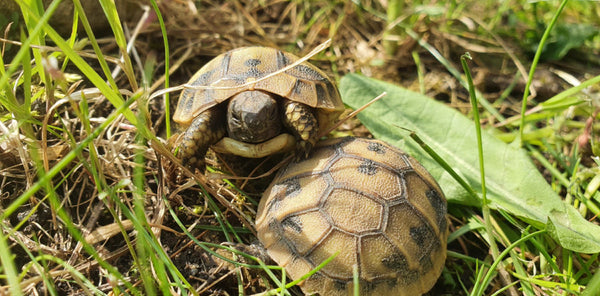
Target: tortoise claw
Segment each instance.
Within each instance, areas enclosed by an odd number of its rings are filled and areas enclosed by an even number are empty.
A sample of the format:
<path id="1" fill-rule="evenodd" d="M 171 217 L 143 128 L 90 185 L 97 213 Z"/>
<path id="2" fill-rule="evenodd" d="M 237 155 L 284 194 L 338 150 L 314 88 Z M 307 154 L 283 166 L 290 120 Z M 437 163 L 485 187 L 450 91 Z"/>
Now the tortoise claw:
<path id="1" fill-rule="evenodd" d="M 296 147 L 295 156 L 295 160 L 298 161 L 306 159 L 309 155 L 314 145 L 311 142 L 307 141 L 299 141 Z"/>

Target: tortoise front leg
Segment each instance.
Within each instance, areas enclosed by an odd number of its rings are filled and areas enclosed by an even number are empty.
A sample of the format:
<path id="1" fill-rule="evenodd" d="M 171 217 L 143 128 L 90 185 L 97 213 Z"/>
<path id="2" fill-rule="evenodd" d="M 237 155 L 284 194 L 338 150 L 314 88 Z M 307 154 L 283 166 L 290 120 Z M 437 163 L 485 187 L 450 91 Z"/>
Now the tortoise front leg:
<path id="1" fill-rule="evenodd" d="M 296 156 L 298 159 L 307 158 L 310 151 L 317 141 L 318 139 L 318 131 L 319 127 L 317 119 L 314 114 L 312 108 L 301 103 L 286 100 L 283 104 L 284 124 L 287 128 L 293 131 L 298 141 L 296 151 Z"/>
<path id="2" fill-rule="evenodd" d="M 203 112 L 194 119 L 183 135 L 178 155 L 184 165 L 190 168 L 197 168 L 204 173 L 205 167 L 205 156 L 209 147 L 217 142 L 225 136 L 226 130 L 224 109 L 217 107 L 213 107 Z"/>

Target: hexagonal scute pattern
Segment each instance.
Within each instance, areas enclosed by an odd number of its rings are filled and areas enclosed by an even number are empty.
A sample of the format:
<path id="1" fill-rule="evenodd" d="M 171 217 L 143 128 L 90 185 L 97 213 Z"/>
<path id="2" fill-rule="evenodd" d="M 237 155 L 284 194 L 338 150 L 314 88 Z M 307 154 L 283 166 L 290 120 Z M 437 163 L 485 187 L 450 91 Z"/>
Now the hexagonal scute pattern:
<path id="1" fill-rule="evenodd" d="M 374 200 L 370 197 L 355 191 L 342 188 L 335 188 L 323 202 L 321 210 L 324 215 L 330 219 L 332 226 L 346 232 L 356 235 L 367 232 L 378 232 L 382 224 L 384 212 L 384 206 L 378 200 Z"/>
<path id="2" fill-rule="evenodd" d="M 358 271 L 360 295 L 419 295 L 429 290 L 435 283 L 443 268 L 446 256 L 446 244 L 448 233 L 446 200 L 438 185 L 428 172 L 415 160 L 398 149 L 382 141 L 356 138 L 343 138 L 321 142 L 308 160 L 292 163 L 282 169 L 264 195 L 259 205 L 256 222 L 258 237 L 274 260 L 286 269 L 291 278 L 297 279 L 327 260 L 330 262 L 300 285 L 306 294 L 318 293 L 322 295 L 353 295 L 353 270 Z"/>

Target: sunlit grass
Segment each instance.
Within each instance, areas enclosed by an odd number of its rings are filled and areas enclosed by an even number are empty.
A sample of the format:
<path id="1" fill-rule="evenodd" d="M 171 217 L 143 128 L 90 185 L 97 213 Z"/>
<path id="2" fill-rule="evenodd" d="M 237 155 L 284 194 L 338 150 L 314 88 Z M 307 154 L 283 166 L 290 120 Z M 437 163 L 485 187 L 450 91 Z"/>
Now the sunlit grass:
<path id="1" fill-rule="evenodd" d="M 350 72 L 361 72 L 400 84 L 397 72 L 406 70 L 405 61 L 412 61 L 416 89 L 426 95 L 431 89 L 429 73 L 439 70 L 458 83 L 447 102 L 466 112 L 482 130 L 493 134 L 504 141 L 522 144 L 555 191 L 571 206 L 594 224 L 600 211 L 599 200 L 600 176 L 597 163 L 582 163 L 580 143 L 590 145 L 586 161 L 598 151 L 596 119 L 600 77 L 597 72 L 581 73 L 574 79 L 555 71 L 563 88 L 545 101 L 529 98 L 529 86 L 538 79 L 539 67 L 568 49 L 581 50 L 581 56 L 597 67 L 600 37 L 596 34 L 580 42 L 560 44 L 555 28 L 587 30 L 569 24 L 597 24 L 599 10 L 593 1 L 531 2 L 521 1 L 448 3 L 437 1 L 404 4 L 402 11 L 390 10 L 375 2 L 297 1 L 279 7 L 267 0 L 249 8 L 239 1 L 229 6 L 211 2 L 205 9 L 243 12 L 239 27 L 227 32 L 230 19 L 223 18 L 223 28 L 195 26 L 192 13 L 182 22 L 196 27 L 187 34 L 175 29 L 175 13 L 151 0 L 146 7 L 156 19 L 139 45 L 152 54 L 135 58 L 131 48 L 137 44 L 118 16 L 114 0 L 100 0 L 110 28 L 111 47 L 104 38 L 97 38 L 80 0 L 72 0 L 81 24 L 74 24 L 68 36 L 61 36 L 48 22 L 58 7 L 59 0 L 44 9 L 39 1 L 16 0 L 23 14 L 23 32 L 10 35 L 12 49 L 0 58 L 0 158 L 1 191 L 20 189 L 18 195 L 2 195 L 0 250 L 1 287 L 14 295 L 31 294 L 33 285 L 52 295 L 61 295 L 60 281 L 68 281 L 78 292 L 99 295 L 117 294 L 152 295 L 208 293 L 234 282 L 240 293 L 251 284 L 268 295 L 286 294 L 303 279 L 291 280 L 281 268 L 267 263 L 263 259 L 231 245 L 253 242 L 252 221 L 258 196 L 246 195 L 235 181 L 193 179 L 177 188 L 170 183 L 167 140 L 175 130 L 170 124 L 170 92 L 160 93 L 156 90 L 181 83 L 200 66 L 199 61 L 234 46 L 262 43 L 304 53 L 326 38 L 333 38 L 332 46 L 314 58 L 336 78 Z M 600 295 L 598 255 L 579 253 L 565 249 L 545 231 L 503 209 L 490 209 L 481 188 L 472 188 L 463 181 L 463 186 L 472 195 L 483 200 L 481 207 L 450 204 L 452 230 L 448 263 L 435 291 L 471 295 L 497 295 L 515 293 L 526 295 Z M 507 55 L 501 67 L 514 62 L 509 84 L 491 99 L 475 78 L 460 72 L 453 48 L 466 45 L 481 50 L 470 65 L 475 72 L 486 68 L 484 56 Z M 222 266 L 234 266 L 231 271 L 203 283 L 189 274 L 177 259 L 184 250 L 196 248 Z M 155 101 L 161 100 L 164 128 L 158 129 L 151 118 Z M 111 236 L 90 241 L 90 231 L 112 224 Z M 523 79 L 526 83 L 519 102 L 513 93 Z M 42 215 L 44 227 L 26 230 Z M 112 237 L 121 243 L 117 249 L 106 243 Z M 461 179 L 461 173 L 445 167 L 454 178 Z M 167 244 L 165 231 L 179 243 Z M 477 98 L 478 105 L 469 106 L 468 97 Z M 433 155 L 437 152 L 422 141 L 422 145 Z M 511 52 L 504 40 L 519 48 Z M 265 6 L 275 12 L 258 14 Z M 176 71 L 178 81 L 165 74 Z M 7 167 L 9 157 L 19 160 Z M 554 52 L 542 51 L 549 43 Z M 581 134 L 590 138 L 579 143 Z"/>

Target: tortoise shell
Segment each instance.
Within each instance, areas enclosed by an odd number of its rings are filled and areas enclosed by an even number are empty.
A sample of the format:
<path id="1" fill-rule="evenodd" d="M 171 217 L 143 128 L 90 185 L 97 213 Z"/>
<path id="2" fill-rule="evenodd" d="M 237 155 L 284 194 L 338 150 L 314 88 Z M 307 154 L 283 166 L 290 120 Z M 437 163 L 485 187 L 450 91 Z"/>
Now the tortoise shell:
<path id="1" fill-rule="evenodd" d="M 272 258 L 281 266 L 285 268 L 291 278 L 296 279 L 306 274 L 327 259 L 335 255 L 332 261 L 302 283 L 301 288 L 307 294 L 318 293 L 322 295 L 353 295 L 353 266 L 357 267 L 361 295 L 419 295 L 430 290 L 437 280 L 444 266 L 448 233 L 446 200 L 439 186 L 429 173 L 412 157 L 382 141 L 348 137 L 321 142 L 308 159 L 290 164 L 280 171 L 271 185 L 264 194 L 259 205 L 256 221 L 258 238 Z"/>
<path id="2" fill-rule="evenodd" d="M 326 129 L 339 115 L 343 111 L 344 107 L 336 87 L 331 79 L 319 69 L 306 61 L 296 64 L 299 60 L 297 56 L 273 48 L 263 47 L 244 47 L 229 51 L 218 56 L 206 64 L 192 76 L 188 83 L 188 87 L 181 94 L 173 120 L 183 126 L 187 126 L 202 112 L 228 99 L 234 95 L 246 90 L 260 90 L 280 96 L 296 102 L 302 103 L 316 109 L 320 128 Z"/>

